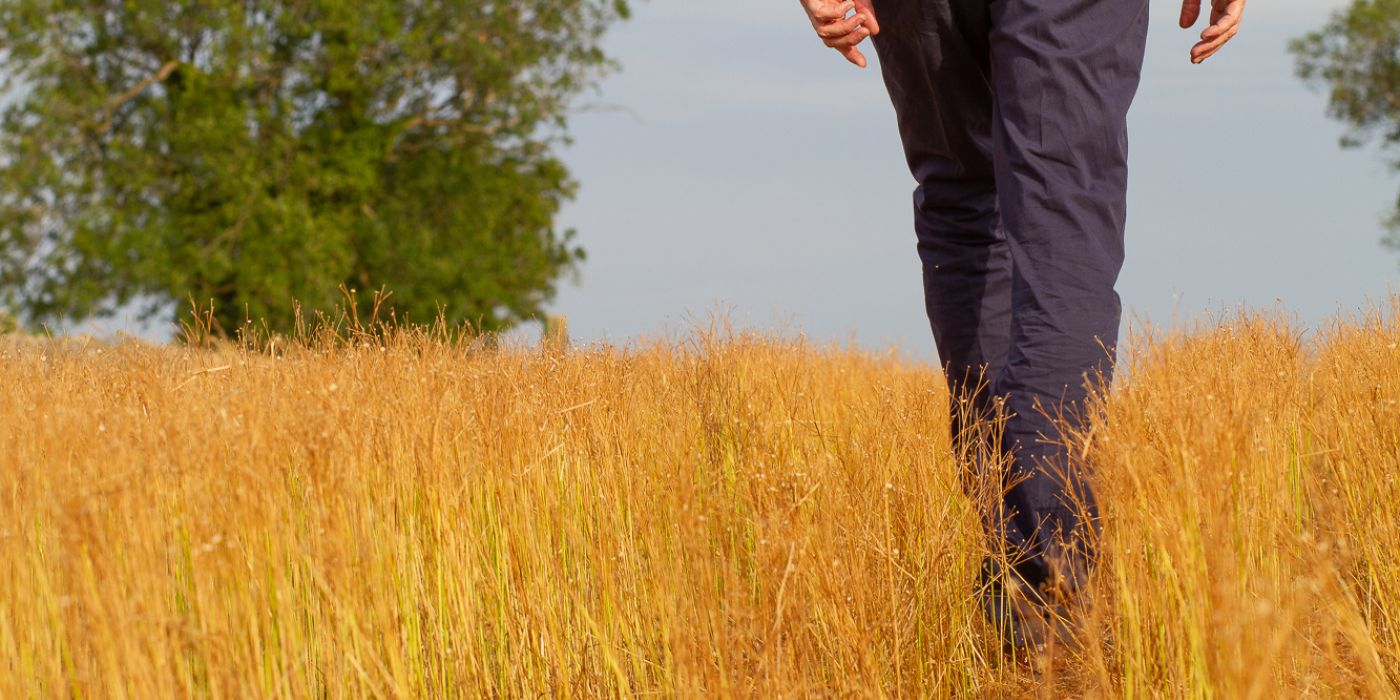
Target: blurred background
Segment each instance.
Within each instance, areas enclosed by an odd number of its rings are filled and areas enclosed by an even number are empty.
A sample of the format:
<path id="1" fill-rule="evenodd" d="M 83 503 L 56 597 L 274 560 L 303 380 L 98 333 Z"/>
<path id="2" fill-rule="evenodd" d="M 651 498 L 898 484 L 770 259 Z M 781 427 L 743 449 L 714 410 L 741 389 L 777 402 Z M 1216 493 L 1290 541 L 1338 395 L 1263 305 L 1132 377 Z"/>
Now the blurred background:
<path id="1" fill-rule="evenodd" d="M 933 359 L 912 232 L 911 188 L 872 46 L 869 70 L 856 69 L 817 41 L 795 0 L 648 0 L 624 8 L 603 0 L 560 0 L 554 26 L 527 10 L 511 24 L 474 6 L 424 5 L 448 14 L 404 20 L 396 3 L 320 3 L 330 10 L 283 21 L 277 11 L 233 19 L 209 14 L 226 3 L 157 3 L 138 13 L 143 4 L 0 1 L 9 82 L 0 101 L 14 107 L 48 84 L 54 99 L 11 112 L 0 167 L 0 307 L 30 327 L 169 339 L 179 309 L 207 299 L 287 321 L 287 306 L 269 300 L 314 289 L 313 309 L 334 304 L 336 287 L 389 288 L 421 318 L 437 306 L 528 338 L 546 315 L 563 316 L 576 343 L 682 333 L 716 311 L 745 326 L 790 331 Z M 1128 261 L 1119 286 L 1129 317 L 1169 326 L 1240 306 L 1281 309 L 1309 328 L 1400 289 L 1400 255 L 1381 244 L 1400 184 L 1379 148 L 1340 149 L 1345 124 L 1327 116 L 1327 86 L 1301 81 L 1288 41 L 1320 29 L 1347 0 L 1274 0 L 1250 4 L 1240 36 L 1204 66 L 1187 61 L 1198 31 L 1177 28 L 1178 2 L 1156 1 L 1142 86 L 1133 111 Z M 184 25 L 210 24 L 171 41 L 190 57 L 177 66 L 107 46 L 112 59 L 67 68 L 41 63 L 45 41 L 91 57 L 104 30 L 59 32 L 56 16 L 132 32 L 133 53 Z M 218 110 L 189 96 L 224 85 L 234 113 L 254 102 L 263 84 L 274 84 L 288 117 L 269 107 L 223 133 Z M 471 97 L 491 90 L 463 80 L 496 65 L 520 101 L 497 108 Z M 202 41 L 239 22 L 285 32 L 284 40 Z M 424 41 L 413 25 L 436 26 L 455 53 L 407 50 L 399 42 Z M 316 67 L 338 56 L 329 37 L 358 52 L 346 76 Z M 180 141 L 155 128 L 176 114 L 193 130 Z M 397 39 L 358 35 L 368 17 L 382 19 Z M 524 84 L 553 69 L 567 80 L 549 85 Z M 505 186 L 479 174 L 518 172 Z M 128 175 L 144 184 L 103 192 Z M 522 199 L 478 193 L 532 190 Z M 57 269 L 47 291 L 34 281 Z M 621 69 L 602 71 L 602 53 Z M 536 72 L 509 66 L 534 60 Z M 365 87 L 359 98 L 343 81 Z M 73 186 L 67 201 L 52 193 Z"/>

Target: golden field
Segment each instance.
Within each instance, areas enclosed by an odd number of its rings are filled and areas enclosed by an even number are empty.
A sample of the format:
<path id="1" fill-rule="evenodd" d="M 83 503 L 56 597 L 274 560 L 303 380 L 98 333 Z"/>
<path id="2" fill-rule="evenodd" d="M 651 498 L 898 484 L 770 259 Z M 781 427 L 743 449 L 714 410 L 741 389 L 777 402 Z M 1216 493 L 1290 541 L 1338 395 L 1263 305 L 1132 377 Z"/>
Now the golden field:
<path id="1" fill-rule="evenodd" d="M 1082 653 L 1051 666 L 1002 657 L 972 590 L 985 543 L 948 448 L 946 395 L 937 368 L 900 358 L 716 328 L 633 347 L 512 347 L 447 339 L 441 331 L 323 331 L 304 341 L 179 345 L 0 339 L 0 698 L 525 697 L 1395 697 L 1400 673 L 1400 297 L 1387 310 L 1304 334 L 1272 315 L 1242 314 L 1173 334 L 1142 333 L 1123 353 L 1125 374 L 1096 408 L 1093 428 L 1075 439 L 1096 463 L 1104 512 L 1104 557 L 1091 591 L 1090 639 Z"/>

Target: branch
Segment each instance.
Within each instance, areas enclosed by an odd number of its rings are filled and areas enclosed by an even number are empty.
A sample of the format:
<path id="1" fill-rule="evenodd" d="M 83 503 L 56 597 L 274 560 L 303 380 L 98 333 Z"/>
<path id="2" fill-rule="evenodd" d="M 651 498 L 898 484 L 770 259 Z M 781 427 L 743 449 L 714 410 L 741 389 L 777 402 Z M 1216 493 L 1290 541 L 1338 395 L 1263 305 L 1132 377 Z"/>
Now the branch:
<path id="1" fill-rule="evenodd" d="M 155 73 L 142 80 L 121 94 L 109 101 L 104 107 L 104 117 L 101 123 L 96 125 L 95 132 L 100 135 L 110 130 L 116 111 L 139 95 L 152 85 L 165 81 L 182 64 L 177 60 L 169 60 Z"/>
<path id="2" fill-rule="evenodd" d="M 456 118 L 452 119 L 441 119 L 424 116 L 417 116 L 404 123 L 403 130 L 410 130 L 418 127 L 437 128 L 446 127 L 461 133 L 475 134 L 493 137 L 501 133 L 516 128 L 523 121 L 517 117 L 513 117 L 488 125 L 473 124 Z"/>

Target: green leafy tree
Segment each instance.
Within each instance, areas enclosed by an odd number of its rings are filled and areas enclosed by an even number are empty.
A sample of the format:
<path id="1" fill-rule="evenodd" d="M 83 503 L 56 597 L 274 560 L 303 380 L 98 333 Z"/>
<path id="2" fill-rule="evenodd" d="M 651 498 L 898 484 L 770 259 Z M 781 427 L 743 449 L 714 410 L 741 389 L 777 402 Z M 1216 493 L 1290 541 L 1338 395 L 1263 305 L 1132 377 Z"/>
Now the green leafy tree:
<path id="1" fill-rule="evenodd" d="M 575 187 L 559 157 L 569 105 L 612 64 L 598 47 L 604 30 L 629 12 L 623 0 L 0 0 L 0 68 L 12 96 L 0 127 L 0 303 L 35 323 L 108 314 L 134 305 L 150 315 L 188 300 L 214 304 L 216 320 L 228 329 L 252 317 L 280 331 L 292 326 L 296 303 L 309 311 L 344 303 L 342 289 L 390 290 L 389 305 L 399 318 L 429 320 L 439 313 L 494 331 L 538 315 L 561 277 L 583 257 L 572 232 L 557 230 L 554 218 Z"/>
<path id="2" fill-rule="evenodd" d="M 1298 76 L 1329 91 L 1328 114 L 1349 126 L 1341 145 L 1354 148 L 1376 139 L 1392 157 L 1392 166 L 1400 170 L 1400 0 L 1354 0 L 1350 6 L 1334 13 L 1324 28 L 1292 41 L 1290 47 L 1296 58 Z M 1396 207 L 1387 220 L 1389 232 L 1385 243 L 1400 250 L 1400 201 L 1398 197 Z"/>

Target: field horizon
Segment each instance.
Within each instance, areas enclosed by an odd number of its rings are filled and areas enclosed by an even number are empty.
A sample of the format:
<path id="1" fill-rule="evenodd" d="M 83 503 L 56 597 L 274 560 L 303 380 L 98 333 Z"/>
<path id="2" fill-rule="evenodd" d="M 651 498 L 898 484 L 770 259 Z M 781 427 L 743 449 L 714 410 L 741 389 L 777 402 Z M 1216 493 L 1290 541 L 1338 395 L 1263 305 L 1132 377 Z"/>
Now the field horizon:
<path id="1" fill-rule="evenodd" d="M 1103 510 L 1102 561 L 1089 586 L 1085 647 L 1054 668 L 1004 656 L 976 601 L 975 581 L 986 543 L 949 446 L 947 394 L 936 366 L 903 355 L 709 325 L 677 338 L 569 348 L 558 336 L 532 346 L 456 336 L 447 329 L 329 326 L 297 340 L 219 341 L 197 331 L 186 346 L 0 336 L 0 468 L 6 476 L 0 523 L 0 697 L 640 697 L 1395 697 L 1400 680 L 1400 412 L 1400 294 L 1367 312 L 1303 334 L 1277 311 L 1243 311 L 1171 331 L 1137 330 L 1124 344 L 1121 379 L 1095 397 L 1088 426 L 1071 440 L 1093 463 Z"/>

